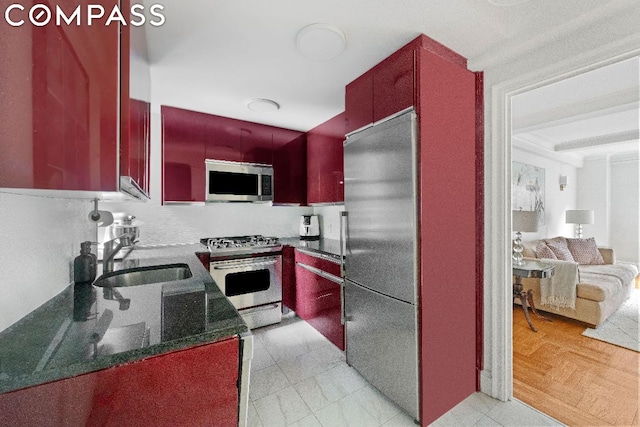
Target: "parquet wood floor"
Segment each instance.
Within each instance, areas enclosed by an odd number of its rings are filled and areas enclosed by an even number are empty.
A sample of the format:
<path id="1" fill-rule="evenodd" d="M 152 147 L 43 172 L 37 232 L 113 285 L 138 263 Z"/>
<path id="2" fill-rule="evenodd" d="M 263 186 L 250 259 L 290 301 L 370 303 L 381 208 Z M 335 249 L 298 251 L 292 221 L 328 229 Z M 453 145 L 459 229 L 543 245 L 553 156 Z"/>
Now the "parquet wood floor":
<path id="1" fill-rule="evenodd" d="M 520 306 L 513 306 L 513 357 L 514 397 L 570 426 L 640 426 L 639 414 L 640 396 L 640 353 L 580 335 L 588 325 L 559 316 L 548 315 L 554 322 L 546 322 L 532 315 L 532 319 L 538 330 L 538 334 L 530 330 Z"/>

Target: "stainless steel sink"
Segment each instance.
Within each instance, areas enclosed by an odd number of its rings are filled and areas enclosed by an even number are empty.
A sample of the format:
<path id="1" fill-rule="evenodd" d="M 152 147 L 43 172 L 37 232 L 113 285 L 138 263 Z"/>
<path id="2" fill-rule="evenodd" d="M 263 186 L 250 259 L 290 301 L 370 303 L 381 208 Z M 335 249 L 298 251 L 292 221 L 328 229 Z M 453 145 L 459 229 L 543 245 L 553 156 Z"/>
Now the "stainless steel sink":
<path id="1" fill-rule="evenodd" d="M 119 270 L 103 274 L 93 284 L 100 287 L 126 287 L 173 281 L 187 279 L 192 277 L 192 272 L 187 264 L 170 264 L 164 265 L 141 267 Z"/>

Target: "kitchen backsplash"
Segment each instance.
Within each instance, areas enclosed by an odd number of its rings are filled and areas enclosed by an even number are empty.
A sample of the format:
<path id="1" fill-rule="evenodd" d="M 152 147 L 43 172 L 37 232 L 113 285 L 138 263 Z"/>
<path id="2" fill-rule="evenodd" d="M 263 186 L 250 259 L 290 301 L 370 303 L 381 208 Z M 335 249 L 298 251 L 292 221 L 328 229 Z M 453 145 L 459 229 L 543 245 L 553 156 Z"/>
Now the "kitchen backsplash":
<path id="1" fill-rule="evenodd" d="M 313 213 L 313 209 L 309 207 L 273 206 L 266 204 L 238 203 L 221 203 L 201 205 L 169 205 L 161 206 L 156 202 L 150 201 L 146 203 L 102 203 L 101 208 L 116 212 L 125 212 L 135 215 L 140 227 L 140 235 L 139 244 L 144 245 L 195 243 L 202 237 L 213 237 L 261 234 L 266 236 L 289 237 L 298 235 L 299 219 L 301 215 Z"/>
<path id="2" fill-rule="evenodd" d="M 95 225 L 89 221 L 87 217 L 92 205 L 89 201 L 59 199 L 0 193 L 0 234 L 2 241 L 0 248 L 0 287 L 2 294 L 0 301 L 0 332 L 60 292 L 72 282 L 70 265 L 73 259 L 79 253 L 81 241 L 95 240 Z"/>
<path id="3" fill-rule="evenodd" d="M 0 288 L 4 291 L 0 306 L 0 331 L 5 329 L 64 289 L 73 281 L 70 266 L 74 257 L 79 253 L 80 242 L 88 240 L 96 241 L 96 225 L 88 220 L 88 215 L 93 207 L 91 201 L 61 199 L 0 193 L 0 233 L 3 243 L 0 249 Z M 133 214 L 140 223 L 140 245 L 152 245 L 194 243 L 203 237 L 228 236 L 254 234 L 283 237 L 294 237 L 298 235 L 300 215 L 315 214 L 320 215 L 321 235 L 326 238 L 339 239 L 340 213 L 345 206 L 302 207 L 274 206 L 267 204 L 228 203 L 201 205 L 172 205 L 160 206 L 156 200 L 145 203 L 135 202 L 120 203 L 110 202 L 100 202 L 100 209 Z"/>
<path id="4" fill-rule="evenodd" d="M 314 214 L 319 215 L 319 220 L 321 232 L 321 236 L 325 238 L 340 240 L 340 220 L 341 212 L 344 211 L 344 205 L 332 205 L 328 206 L 314 207 Z"/>

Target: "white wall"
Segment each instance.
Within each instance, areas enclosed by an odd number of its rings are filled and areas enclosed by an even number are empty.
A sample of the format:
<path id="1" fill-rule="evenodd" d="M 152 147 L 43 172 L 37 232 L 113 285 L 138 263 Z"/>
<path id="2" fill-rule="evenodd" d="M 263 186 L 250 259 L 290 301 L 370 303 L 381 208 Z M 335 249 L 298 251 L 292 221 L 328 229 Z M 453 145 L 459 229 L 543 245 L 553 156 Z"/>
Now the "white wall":
<path id="1" fill-rule="evenodd" d="M 321 237 L 330 239 L 339 240 L 340 238 L 340 224 L 341 212 L 344 211 L 344 205 L 333 205 L 329 206 L 314 206 L 313 213 L 319 216 L 319 220 L 321 231 Z"/>
<path id="2" fill-rule="evenodd" d="M 585 159 L 583 167 L 578 170 L 578 185 L 577 204 L 576 209 L 589 209 L 594 210 L 594 224 L 586 225 L 583 226 L 583 235 L 586 237 L 594 237 L 598 245 L 605 246 L 610 246 L 610 235 L 609 231 L 610 225 L 610 198 L 609 185 L 610 177 L 609 162 L 606 156 L 598 158 L 593 158 Z"/>
<path id="3" fill-rule="evenodd" d="M 0 289 L 2 296 L 0 300 L 0 332 L 66 288 L 72 281 L 72 261 L 79 253 L 81 241 L 95 240 L 95 225 L 89 221 L 87 216 L 93 206 L 89 201 L 68 200 L 0 193 L 0 233 L 2 237 L 0 249 Z"/>
<path id="4" fill-rule="evenodd" d="M 574 233 L 574 227 L 565 223 L 565 210 L 575 208 L 577 189 L 577 173 L 575 167 L 562 162 L 558 162 L 548 158 L 535 155 L 515 147 L 512 151 L 512 161 L 524 163 L 545 169 L 544 203 L 545 207 L 545 225 L 540 225 L 537 233 L 523 233 L 523 241 L 527 241 L 558 236 L 573 237 Z M 566 175 L 568 184 L 562 192 L 559 186 L 559 175 Z"/>
<path id="5" fill-rule="evenodd" d="M 594 236 L 598 245 L 614 247 L 616 256 L 618 262 L 640 264 L 640 184 L 640 167 L 638 159 L 638 152 L 615 155 L 607 155 L 586 159 L 578 174 L 579 188 L 577 203 L 579 209 L 593 209 L 595 218 L 593 225 L 584 225 L 584 236 Z"/>
<path id="6" fill-rule="evenodd" d="M 610 188 L 611 194 L 610 199 L 611 203 L 610 212 L 610 246 L 614 248 L 618 262 L 634 263 L 640 267 L 640 164 L 636 153 L 635 158 L 611 157 L 611 184 Z"/>

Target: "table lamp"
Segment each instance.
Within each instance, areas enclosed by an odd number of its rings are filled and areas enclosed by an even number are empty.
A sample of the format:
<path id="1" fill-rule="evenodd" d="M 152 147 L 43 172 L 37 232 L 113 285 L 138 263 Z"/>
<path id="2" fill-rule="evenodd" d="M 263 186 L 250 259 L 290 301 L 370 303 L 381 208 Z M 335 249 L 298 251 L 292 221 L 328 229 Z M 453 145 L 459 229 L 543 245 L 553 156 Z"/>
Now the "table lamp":
<path id="1" fill-rule="evenodd" d="M 523 250 L 522 243 L 522 232 L 534 232 L 538 231 L 538 215 L 537 211 L 532 211 L 512 210 L 512 228 L 516 233 L 516 237 L 513 243 L 512 249 L 513 265 L 524 265 L 522 252 Z"/>
<path id="2" fill-rule="evenodd" d="M 576 224 L 575 229 L 575 238 L 582 238 L 582 224 L 594 224 L 594 210 L 566 210 L 566 224 Z"/>

